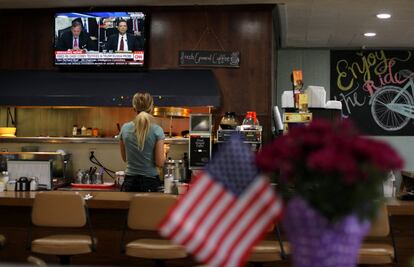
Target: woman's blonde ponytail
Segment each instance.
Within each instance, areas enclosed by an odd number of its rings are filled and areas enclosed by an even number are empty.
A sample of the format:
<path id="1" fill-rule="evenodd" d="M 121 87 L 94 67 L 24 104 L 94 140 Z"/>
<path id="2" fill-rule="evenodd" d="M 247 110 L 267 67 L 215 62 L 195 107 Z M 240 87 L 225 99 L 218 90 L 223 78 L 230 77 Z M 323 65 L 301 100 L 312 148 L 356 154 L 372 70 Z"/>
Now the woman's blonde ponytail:
<path id="1" fill-rule="evenodd" d="M 133 106 L 137 114 L 134 120 L 136 138 L 137 136 L 138 149 L 143 150 L 145 144 L 145 140 L 149 132 L 152 122 L 153 118 L 151 114 L 153 111 L 153 99 L 151 95 L 147 93 L 136 93 L 133 98 Z"/>

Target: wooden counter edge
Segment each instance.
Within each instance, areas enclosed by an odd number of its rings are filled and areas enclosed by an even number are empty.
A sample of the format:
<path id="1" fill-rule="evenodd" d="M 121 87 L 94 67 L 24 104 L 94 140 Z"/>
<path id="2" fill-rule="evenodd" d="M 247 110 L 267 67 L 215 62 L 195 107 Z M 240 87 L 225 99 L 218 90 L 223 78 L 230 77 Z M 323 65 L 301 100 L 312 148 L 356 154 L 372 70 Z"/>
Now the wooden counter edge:
<path id="1" fill-rule="evenodd" d="M 82 195 L 90 194 L 92 198 L 86 201 L 89 208 L 94 209 L 128 209 L 130 200 L 135 193 L 121 192 L 108 192 L 86 191 L 80 191 L 79 193 Z M 0 206 L 16 206 L 29 207 L 33 205 L 34 198 L 37 192 L 24 192 L 6 191 L 4 192 L 0 192 Z"/>
<path id="2" fill-rule="evenodd" d="M 121 192 L 110 192 L 88 191 L 81 191 L 80 194 L 84 195 L 88 194 L 93 195 L 91 199 L 87 200 L 88 207 L 92 209 L 128 209 L 130 200 L 135 193 Z M 3 192 L 0 192 L 0 206 L 17 206 L 28 207 L 32 206 L 36 192 L 24 192 L 7 191 Z M 402 201 L 391 198 L 386 199 L 388 210 L 390 215 L 414 215 L 414 201 Z"/>

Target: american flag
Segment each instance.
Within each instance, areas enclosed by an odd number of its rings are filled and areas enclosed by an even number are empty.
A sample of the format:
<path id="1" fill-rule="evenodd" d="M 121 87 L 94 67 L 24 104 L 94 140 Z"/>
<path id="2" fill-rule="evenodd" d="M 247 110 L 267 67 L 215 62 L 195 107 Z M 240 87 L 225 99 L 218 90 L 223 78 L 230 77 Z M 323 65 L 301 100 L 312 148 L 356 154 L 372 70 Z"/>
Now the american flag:
<path id="1" fill-rule="evenodd" d="M 176 204 L 160 224 L 160 234 L 178 244 L 185 246 L 187 251 L 192 254 L 199 261 L 212 266 L 227 266 L 232 267 L 243 266 L 253 245 L 258 242 L 277 219 L 281 213 L 282 203 L 271 188 L 268 180 L 265 176 L 259 175 L 254 160 L 254 155 L 251 151 L 249 146 L 243 143 L 241 137 L 237 135 L 233 135 L 229 142 L 225 143 L 202 172 L 197 176 L 191 188 Z"/>

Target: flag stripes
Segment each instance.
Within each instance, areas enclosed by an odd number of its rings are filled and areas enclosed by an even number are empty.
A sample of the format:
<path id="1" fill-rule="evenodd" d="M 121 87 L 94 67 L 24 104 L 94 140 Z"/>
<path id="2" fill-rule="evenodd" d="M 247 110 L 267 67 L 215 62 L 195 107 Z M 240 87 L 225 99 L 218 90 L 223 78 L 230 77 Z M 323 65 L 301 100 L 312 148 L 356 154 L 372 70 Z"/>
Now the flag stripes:
<path id="1" fill-rule="evenodd" d="M 240 266 L 247 256 L 251 247 L 268 229 L 281 209 L 281 204 L 275 196 L 267 181 L 264 177 L 257 177 L 245 191 L 238 198 L 219 183 L 215 182 L 209 174 L 203 172 L 196 179 L 191 189 L 184 198 L 180 199 L 173 210 L 160 225 L 160 233 L 178 243 L 186 246 L 187 250 L 199 260 L 208 263 L 213 266 Z"/>

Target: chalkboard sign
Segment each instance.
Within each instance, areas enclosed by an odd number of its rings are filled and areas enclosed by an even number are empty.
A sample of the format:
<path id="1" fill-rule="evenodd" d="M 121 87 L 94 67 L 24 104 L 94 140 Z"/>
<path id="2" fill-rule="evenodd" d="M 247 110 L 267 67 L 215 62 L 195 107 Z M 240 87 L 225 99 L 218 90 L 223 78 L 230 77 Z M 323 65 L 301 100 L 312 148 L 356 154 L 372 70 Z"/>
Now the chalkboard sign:
<path id="1" fill-rule="evenodd" d="M 200 66 L 217 67 L 236 68 L 240 67 L 240 52 L 211 51 L 196 51 L 193 50 L 189 51 L 179 51 L 179 66 Z"/>
<path id="2" fill-rule="evenodd" d="M 403 51 L 389 50 L 363 50 L 359 51 L 341 50 L 332 50 L 331 55 L 331 98 L 342 102 L 343 116 L 348 117 L 353 120 L 362 132 L 369 135 L 414 135 L 414 103 L 413 99 L 414 89 L 414 51 L 407 50 Z"/>

